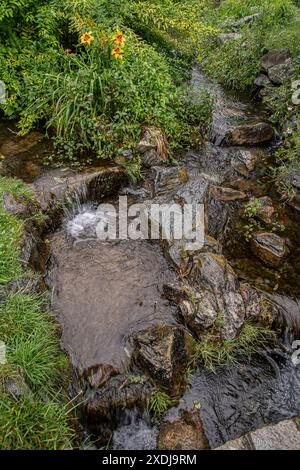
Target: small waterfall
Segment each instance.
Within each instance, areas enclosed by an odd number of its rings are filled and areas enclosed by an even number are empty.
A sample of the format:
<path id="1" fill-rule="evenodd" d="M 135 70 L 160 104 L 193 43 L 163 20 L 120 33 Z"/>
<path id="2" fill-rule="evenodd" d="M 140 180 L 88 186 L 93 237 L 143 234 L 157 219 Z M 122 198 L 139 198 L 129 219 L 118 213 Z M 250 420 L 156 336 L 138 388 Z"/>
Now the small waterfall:
<path id="1" fill-rule="evenodd" d="M 142 414 L 136 407 L 135 409 L 125 411 L 124 416 L 118 428 L 114 433 L 113 438 L 113 450 L 151 450 L 156 449 L 156 442 L 159 430 L 151 425 L 151 420 L 149 412 L 145 410 Z"/>

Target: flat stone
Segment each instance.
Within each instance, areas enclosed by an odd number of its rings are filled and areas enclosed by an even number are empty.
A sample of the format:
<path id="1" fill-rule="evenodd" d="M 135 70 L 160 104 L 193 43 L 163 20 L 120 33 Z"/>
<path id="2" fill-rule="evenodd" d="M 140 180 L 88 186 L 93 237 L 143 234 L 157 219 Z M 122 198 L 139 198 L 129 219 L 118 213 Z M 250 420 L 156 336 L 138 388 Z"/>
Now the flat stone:
<path id="1" fill-rule="evenodd" d="M 242 36 L 241 34 L 237 33 L 223 33 L 225 34 L 220 34 L 218 37 L 221 43 L 224 43 L 231 40 L 236 40 L 241 38 Z"/>
<path id="2" fill-rule="evenodd" d="M 300 450 L 300 432 L 296 424 L 293 420 L 286 420 L 273 425 L 262 428 L 250 433 L 251 439 L 256 450 Z"/>
<path id="3" fill-rule="evenodd" d="M 251 246 L 253 253 L 257 255 L 267 266 L 274 267 L 279 267 L 283 262 L 287 254 L 287 249 L 285 240 L 273 233 L 269 232 L 257 232 L 253 234 L 251 242 Z"/>
<path id="4" fill-rule="evenodd" d="M 248 439 L 246 435 L 237 439 L 229 441 L 223 445 L 219 447 L 214 449 L 215 450 L 229 451 L 240 450 L 251 450 L 252 448 Z"/>
<path id="5" fill-rule="evenodd" d="M 257 122 L 259 123 L 248 124 L 244 124 L 231 129 L 226 133 L 225 139 L 227 144 L 235 146 L 254 146 L 268 142 L 274 139 L 275 133 L 273 128 L 271 125 L 264 122 Z"/>
<path id="6" fill-rule="evenodd" d="M 246 193 L 230 188 L 218 186 L 215 186 L 211 188 L 212 194 L 213 192 L 214 198 L 218 201 L 230 201 L 243 200 L 247 198 L 247 197 Z"/>

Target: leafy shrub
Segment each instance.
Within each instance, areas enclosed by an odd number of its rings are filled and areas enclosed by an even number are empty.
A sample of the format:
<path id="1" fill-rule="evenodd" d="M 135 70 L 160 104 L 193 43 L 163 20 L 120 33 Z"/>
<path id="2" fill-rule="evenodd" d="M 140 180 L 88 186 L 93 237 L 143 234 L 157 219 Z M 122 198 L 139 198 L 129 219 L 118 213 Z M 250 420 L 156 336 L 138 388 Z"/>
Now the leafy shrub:
<path id="1" fill-rule="evenodd" d="M 169 35 L 175 41 L 192 43 L 201 32 L 204 36 L 214 29 L 195 20 L 189 25 L 192 13 L 188 10 L 198 2 L 190 0 L 182 3 L 169 0 L 151 2 L 138 0 L 130 2 L 99 0 L 67 0 L 63 5 L 57 0 L 24 3 L 13 12 L 4 29 L 11 28 L 13 32 L 12 41 L 4 32 L 5 44 L 0 47 L 1 79 L 7 84 L 8 98 L 2 109 L 8 117 L 20 117 L 20 134 L 24 134 L 40 123 L 44 124 L 49 133 L 55 137 L 56 146 L 64 158 L 74 159 L 95 155 L 99 158 L 111 158 L 125 149 L 134 147 L 141 134 L 142 126 L 148 125 L 160 127 L 169 141 L 171 150 L 190 141 L 197 126 L 209 119 L 206 105 L 200 111 L 198 121 L 193 114 L 190 119 L 185 111 L 186 105 L 184 92 L 175 86 L 167 57 L 144 41 L 134 32 L 135 20 L 150 29 L 154 26 L 163 34 Z M 116 47 L 113 37 L 121 28 L 127 41 L 122 46 L 122 54 L 114 54 Z M 93 40 L 85 44 L 79 39 L 90 31 Z M 24 20 L 25 27 L 18 32 L 14 26 L 19 19 Z"/>

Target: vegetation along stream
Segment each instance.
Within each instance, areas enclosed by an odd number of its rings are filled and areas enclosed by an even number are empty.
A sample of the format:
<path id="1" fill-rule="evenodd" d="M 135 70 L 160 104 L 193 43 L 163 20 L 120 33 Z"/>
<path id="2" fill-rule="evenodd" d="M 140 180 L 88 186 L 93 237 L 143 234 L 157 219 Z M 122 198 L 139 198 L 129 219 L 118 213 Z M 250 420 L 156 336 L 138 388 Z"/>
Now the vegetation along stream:
<path id="1" fill-rule="evenodd" d="M 162 449 L 170 450 L 300 448 L 300 361 L 296 352 L 300 333 L 300 239 L 299 106 L 295 101 L 292 88 L 299 69 L 299 10 L 294 1 L 205 1 L 140 0 L 120 2 L 67 0 L 62 6 L 55 0 L 12 4 L 10 16 L 0 11 L 0 39 L 7 28 L 16 29 L 20 17 L 33 18 L 32 30 L 41 40 L 38 50 L 34 38 L 23 39 L 28 46 L 15 65 L 11 54 L 18 45 L 0 46 L 0 78 L 7 92 L 1 106 L 0 139 L 1 252 L 0 265 L 0 337 L 8 356 L 0 367 L 0 448 Z M 98 208 L 101 203 L 117 209 L 120 196 L 126 196 L 129 208 L 136 204 L 173 205 L 204 204 L 204 245 L 192 251 L 189 239 L 99 239 L 97 229 L 107 215 Z M 27 434 L 17 428 L 14 413 L 21 412 L 18 426 L 30 428 Z"/>

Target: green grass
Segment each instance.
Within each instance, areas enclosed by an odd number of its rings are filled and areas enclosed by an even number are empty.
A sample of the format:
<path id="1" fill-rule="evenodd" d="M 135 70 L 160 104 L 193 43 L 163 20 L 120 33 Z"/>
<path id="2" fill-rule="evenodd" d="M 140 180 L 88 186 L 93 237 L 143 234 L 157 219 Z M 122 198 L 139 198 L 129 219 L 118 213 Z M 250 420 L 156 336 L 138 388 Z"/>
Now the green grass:
<path id="1" fill-rule="evenodd" d="M 219 8 L 207 10 L 206 21 L 218 26 L 221 32 L 226 33 L 231 32 L 231 23 L 245 16 L 260 12 L 260 17 L 249 24 L 239 27 L 240 39 L 226 41 L 221 44 L 214 38 L 206 43 L 204 48 L 200 48 L 199 57 L 205 72 L 219 82 L 233 89 L 244 91 L 252 90 L 254 81 L 260 71 L 260 58 L 266 49 L 289 47 L 296 62 L 299 57 L 300 51 L 300 32 L 299 23 L 296 18 L 297 10 L 292 0 L 263 0 L 259 1 L 255 0 L 224 0 Z"/>
<path id="2" fill-rule="evenodd" d="M 174 406 L 178 403 L 178 399 L 175 397 L 171 397 L 167 394 L 158 390 L 152 394 L 152 395 L 150 399 L 149 408 L 150 412 L 154 414 L 155 416 L 159 416 L 161 415 L 168 410 L 171 406 Z"/>
<path id="3" fill-rule="evenodd" d="M 229 340 L 221 339 L 219 334 L 214 331 L 208 333 L 200 340 L 192 340 L 192 356 L 195 363 L 200 362 L 209 370 L 214 372 L 218 366 L 223 366 L 238 363 L 241 358 L 249 358 L 254 352 L 263 347 L 275 339 L 275 332 L 261 326 L 246 321 L 240 333 L 235 339 Z"/>
<path id="4" fill-rule="evenodd" d="M 33 195 L 28 186 L 16 179 L 0 177 L 0 254 L 0 285 L 10 281 L 14 278 L 18 278 L 22 276 L 23 273 L 20 261 L 20 249 L 19 244 L 24 228 L 24 223 L 21 219 L 11 215 L 4 210 L 2 200 L 4 193 L 9 192 L 15 197 L 23 196 L 28 199 L 32 199 Z"/>
<path id="5" fill-rule="evenodd" d="M 7 349 L 7 358 L 8 362 L 21 367 L 25 374 L 26 380 L 32 389 L 38 393 L 41 389 L 50 393 L 52 384 L 57 374 L 57 361 L 59 354 L 59 348 L 57 336 L 57 330 L 55 324 L 51 322 L 48 315 L 44 312 L 43 297 L 32 294 L 13 293 L 8 295 L 5 303 L 0 306 L 0 338 L 6 343 Z"/>
<path id="6" fill-rule="evenodd" d="M 3 450 L 66 450 L 72 448 L 70 437 L 72 436 L 72 430 L 69 421 L 66 419 L 68 415 L 68 408 L 55 401 L 45 401 L 26 396 L 21 400 L 17 401 L 9 397 L 5 394 L 0 394 L 0 449 Z"/>
<path id="7" fill-rule="evenodd" d="M 17 217 L 6 212 L 3 207 L 2 200 L 4 192 L 9 192 L 17 198 L 22 196 L 33 202 L 33 194 L 26 185 L 15 179 L 0 177 L 0 184 L 0 306 L 0 340 L 4 342 L 6 347 L 6 364 L 0 364 L 0 449 L 69 449 L 74 435 L 71 423 L 71 412 L 63 389 L 68 379 L 68 361 L 60 349 L 57 327 L 47 311 L 47 306 L 44 297 L 24 289 L 18 293 L 9 289 L 9 282 L 32 274 L 24 271 L 20 259 L 21 253 L 20 244 L 25 222 Z M 18 398 L 6 393 L 6 384 L 8 379 L 17 385 L 22 392 Z"/>

